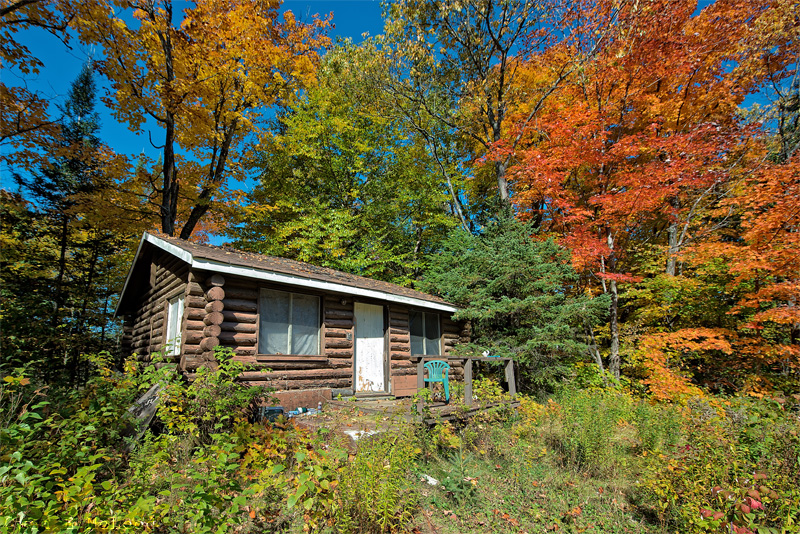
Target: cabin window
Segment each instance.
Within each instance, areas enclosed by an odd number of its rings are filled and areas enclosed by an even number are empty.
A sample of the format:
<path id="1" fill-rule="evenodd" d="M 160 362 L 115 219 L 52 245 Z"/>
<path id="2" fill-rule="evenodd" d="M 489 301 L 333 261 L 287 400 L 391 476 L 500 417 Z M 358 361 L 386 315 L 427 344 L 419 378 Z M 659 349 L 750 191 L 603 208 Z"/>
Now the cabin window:
<path id="1" fill-rule="evenodd" d="M 440 345 L 440 332 L 439 315 L 435 313 L 428 313 L 415 311 L 411 311 L 409 315 L 411 347 L 411 353 L 415 355 L 420 355 L 437 356 L 441 354 Z"/>
<path id="2" fill-rule="evenodd" d="M 261 289 L 259 303 L 260 323 L 258 353 L 263 354 L 319 355 L 320 299 L 316 296 L 292 293 L 268 289 Z"/>
<path id="3" fill-rule="evenodd" d="M 166 355 L 179 355 L 181 351 L 181 326 L 184 309 L 184 296 L 176 296 L 168 301 L 166 329 L 165 332 L 166 337 L 164 351 Z"/>

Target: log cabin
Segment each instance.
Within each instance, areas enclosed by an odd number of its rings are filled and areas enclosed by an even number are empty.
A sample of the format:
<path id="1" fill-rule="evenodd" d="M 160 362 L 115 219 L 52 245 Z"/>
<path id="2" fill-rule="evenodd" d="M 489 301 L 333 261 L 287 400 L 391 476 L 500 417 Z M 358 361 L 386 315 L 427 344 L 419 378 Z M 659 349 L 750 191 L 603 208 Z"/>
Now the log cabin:
<path id="1" fill-rule="evenodd" d="M 291 260 L 196 243 L 146 232 L 142 237 L 119 300 L 115 315 L 124 319 L 122 352 L 145 362 L 158 352 L 166 365 L 174 365 L 190 381 L 201 366 L 214 364 L 215 347 L 228 347 L 247 369 L 239 379 L 246 383 L 268 387 L 278 391 L 330 388 L 328 395 L 385 396 L 405 397 L 416 393 L 419 356 L 448 356 L 455 344 L 469 340 L 469 325 L 451 319 L 457 307 L 435 296 L 401 286 Z M 463 377 L 463 363 L 454 362 L 451 377 Z"/>

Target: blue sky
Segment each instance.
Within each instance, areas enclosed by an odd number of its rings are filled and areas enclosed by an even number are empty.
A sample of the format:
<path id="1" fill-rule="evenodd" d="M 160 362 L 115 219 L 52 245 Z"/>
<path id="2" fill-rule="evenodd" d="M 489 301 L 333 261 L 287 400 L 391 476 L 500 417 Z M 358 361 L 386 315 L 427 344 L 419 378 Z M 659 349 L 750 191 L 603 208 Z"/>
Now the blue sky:
<path id="1" fill-rule="evenodd" d="M 2 74 L 7 85 L 18 86 L 23 85 L 38 92 L 56 106 L 63 102 L 71 83 L 77 76 L 83 64 L 93 58 L 98 58 L 102 51 L 84 46 L 75 39 L 71 39 L 69 48 L 54 36 L 42 30 L 33 29 L 17 35 L 19 41 L 29 48 L 34 55 L 43 61 L 45 66 L 37 76 L 28 76 L 23 80 L 14 73 L 4 69 Z M 382 33 L 382 8 L 379 0 L 285 0 L 280 11 L 291 10 L 299 20 L 310 21 L 314 14 L 326 15 L 333 12 L 333 27 L 328 34 L 333 39 L 339 37 L 350 38 L 355 42 L 360 42 L 364 33 L 375 35 Z M 117 123 L 102 104 L 97 102 L 102 124 L 101 139 L 118 153 L 133 155 L 143 152 L 157 159 L 159 152 L 150 146 L 146 130 L 137 134 L 129 130 L 126 125 Z M 173 4 L 178 8 L 190 7 L 191 3 L 183 0 L 174 0 Z M 7 176 L 2 176 L 0 187 L 15 189 L 14 185 L 6 180 Z M 100 96 L 105 81 L 99 75 L 96 79 Z M 154 127 L 153 140 L 161 139 L 160 132 Z"/>

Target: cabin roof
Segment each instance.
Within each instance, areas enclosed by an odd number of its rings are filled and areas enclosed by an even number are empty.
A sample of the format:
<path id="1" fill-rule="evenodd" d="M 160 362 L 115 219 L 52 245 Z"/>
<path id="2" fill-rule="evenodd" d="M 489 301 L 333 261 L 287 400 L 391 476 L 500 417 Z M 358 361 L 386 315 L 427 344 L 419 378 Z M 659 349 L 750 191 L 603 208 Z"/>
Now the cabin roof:
<path id="1" fill-rule="evenodd" d="M 162 250 L 186 262 L 191 268 L 217 273 L 235 275 L 300 288 L 311 288 L 325 292 L 370 298 L 428 309 L 450 312 L 458 311 L 457 307 L 438 297 L 398 285 L 293 260 L 237 250 L 233 248 L 194 243 L 177 238 L 144 232 L 118 304 L 115 315 L 125 315 L 133 311 L 134 301 L 133 295 L 139 293 L 135 279 L 150 271 L 140 265 L 154 248 Z"/>

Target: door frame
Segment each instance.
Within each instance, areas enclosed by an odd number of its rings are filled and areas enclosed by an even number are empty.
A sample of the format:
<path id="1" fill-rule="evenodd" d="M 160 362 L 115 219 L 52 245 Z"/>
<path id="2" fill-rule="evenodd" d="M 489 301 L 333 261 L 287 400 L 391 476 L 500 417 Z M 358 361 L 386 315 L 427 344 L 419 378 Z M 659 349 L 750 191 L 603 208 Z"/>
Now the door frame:
<path id="1" fill-rule="evenodd" d="M 391 391 L 391 381 L 390 364 L 388 356 L 388 335 L 389 331 L 388 324 L 388 306 L 381 302 L 367 301 L 354 301 L 353 306 L 353 327 L 354 331 L 353 340 L 353 371 L 352 378 L 353 394 L 358 397 L 385 396 Z M 358 338 L 356 312 L 356 308 L 357 304 L 364 304 L 382 307 L 382 336 L 383 340 L 382 349 L 382 364 L 384 379 L 384 387 L 381 391 L 358 392 L 357 387 L 358 374 L 357 369 L 357 348 Z"/>

